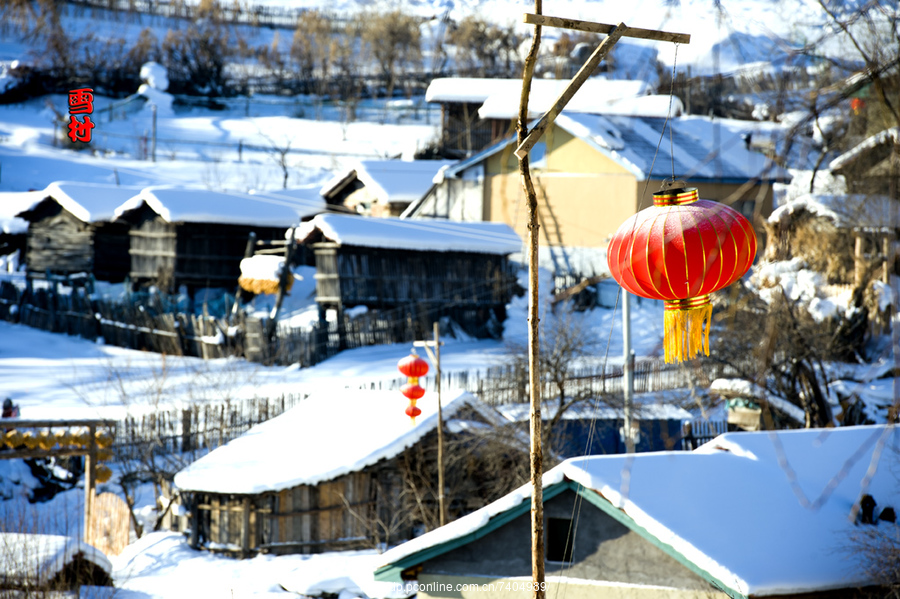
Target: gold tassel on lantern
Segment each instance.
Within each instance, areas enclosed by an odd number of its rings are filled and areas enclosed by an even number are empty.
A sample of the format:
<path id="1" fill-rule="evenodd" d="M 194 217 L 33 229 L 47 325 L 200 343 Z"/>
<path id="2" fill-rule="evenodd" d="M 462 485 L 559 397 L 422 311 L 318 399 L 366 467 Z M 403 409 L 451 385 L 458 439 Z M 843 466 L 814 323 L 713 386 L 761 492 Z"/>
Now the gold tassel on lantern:
<path id="1" fill-rule="evenodd" d="M 664 358 L 666 363 L 679 362 L 692 358 L 701 352 L 709 356 L 709 338 L 712 309 L 709 294 L 700 297 L 669 301 L 664 301 Z"/>

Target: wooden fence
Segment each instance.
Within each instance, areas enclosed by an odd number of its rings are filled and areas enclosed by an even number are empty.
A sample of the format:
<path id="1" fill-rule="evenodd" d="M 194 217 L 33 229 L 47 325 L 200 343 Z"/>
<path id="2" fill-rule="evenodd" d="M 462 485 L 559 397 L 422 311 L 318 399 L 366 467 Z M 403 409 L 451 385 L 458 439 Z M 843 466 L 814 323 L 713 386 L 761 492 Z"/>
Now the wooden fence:
<path id="1" fill-rule="evenodd" d="M 267 339 L 265 321 L 240 315 L 230 320 L 201 315 L 167 312 L 163 302 L 126 303 L 92 300 L 76 291 L 60 295 L 48 288 L 22 292 L 10 282 L 0 281 L 0 319 L 15 322 L 48 331 L 80 336 L 93 341 L 101 337 L 109 345 L 181 356 L 191 356 L 209 359 L 234 356 L 265 364 L 312 366 L 344 350 L 376 345 L 411 342 L 423 336 L 420 322 L 396 310 L 389 317 L 374 311 L 336 322 L 304 328 L 277 327 L 273 339 Z M 491 404 L 527 402 L 527 376 L 523 368 L 510 365 L 496 367 L 477 372 L 444 373 L 444 385 L 467 389 Z M 690 365 L 666 364 L 660 359 L 645 359 L 635 363 L 635 392 L 644 392 L 685 387 L 692 383 L 707 385 L 715 378 L 729 374 L 708 360 L 697 360 Z M 568 376 L 567 393 L 590 395 L 622 393 L 623 369 L 617 364 L 573 370 Z M 551 397 L 558 393 L 549 381 L 543 381 L 542 396 Z M 381 388 L 397 388 L 405 382 L 399 379 L 376 383 Z M 434 386 L 433 377 L 428 377 L 425 384 Z"/>
<path id="2" fill-rule="evenodd" d="M 194 405 L 180 409 L 157 410 L 142 416 L 131 416 L 117 423 L 115 427 L 113 449 L 116 459 L 125 461 L 130 460 L 145 461 L 154 457 L 210 450 L 222 445 L 243 434 L 253 426 L 277 416 L 306 399 L 307 394 L 285 394 L 275 398 L 253 398 L 213 404 Z"/>
<path id="3" fill-rule="evenodd" d="M 513 403 L 525 403 L 529 402 L 528 375 L 524 367 L 513 365 L 504 365 L 476 371 L 442 372 L 442 384 L 444 388 L 467 389 L 489 405 L 499 405 Z M 667 364 L 660 357 L 636 361 L 634 377 L 634 393 L 686 388 L 692 385 L 708 386 L 713 379 L 730 374 L 730 369 L 706 361 L 698 360 L 690 367 L 683 364 Z M 606 364 L 587 368 L 574 369 L 567 374 L 565 390 L 567 396 L 596 397 L 602 395 L 615 395 L 623 393 L 624 374 L 622 366 Z M 399 377 L 395 379 L 373 383 L 371 388 L 384 389 L 398 389 L 408 381 L 404 378 Z M 557 397 L 559 392 L 554 383 L 546 379 L 542 381 L 541 397 L 546 399 Z M 436 381 L 432 375 L 421 379 L 419 384 L 430 391 L 435 390 Z"/>
<path id="4" fill-rule="evenodd" d="M 84 14 L 84 10 L 91 10 L 91 17 L 108 18 L 105 11 L 127 15 L 129 21 L 142 23 L 141 15 L 188 20 L 192 22 L 202 18 L 211 18 L 217 22 L 225 24 L 288 29 L 295 29 L 301 16 L 307 9 L 257 5 L 242 3 L 219 2 L 214 8 L 210 9 L 201 4 L 190 3 L 179 0 L 68 0 L 76 15 Z M 324 14 L 336 28 L 347 23 L 348 18 L 334 12 Z M 101 12 L 95 14 L 94 9 Z"/>

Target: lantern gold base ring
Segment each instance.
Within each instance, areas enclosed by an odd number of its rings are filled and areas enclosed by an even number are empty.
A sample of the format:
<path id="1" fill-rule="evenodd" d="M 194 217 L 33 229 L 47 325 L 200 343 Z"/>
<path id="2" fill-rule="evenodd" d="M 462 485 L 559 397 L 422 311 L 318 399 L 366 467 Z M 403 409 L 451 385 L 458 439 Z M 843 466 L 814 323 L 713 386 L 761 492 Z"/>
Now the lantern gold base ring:
<path id="1" fill-rule="evenodd" d="M 709 337 L 712 309 L 709 294 L 697 297 L 664 301 L 664 358 L 666 363 L 680 362 L 692 358 L 701 352 L 709 356 Z"/>

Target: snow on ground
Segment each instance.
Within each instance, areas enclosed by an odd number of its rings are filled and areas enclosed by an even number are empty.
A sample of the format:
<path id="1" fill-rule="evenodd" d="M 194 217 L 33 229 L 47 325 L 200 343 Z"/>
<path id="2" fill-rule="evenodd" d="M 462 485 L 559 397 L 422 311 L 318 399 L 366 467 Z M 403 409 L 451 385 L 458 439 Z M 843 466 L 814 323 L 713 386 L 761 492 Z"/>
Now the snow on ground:
<path id="1" fill-rule="evenodd" d="M 0 396 L 11 396 L 20 406 L 24 418 L 108 417 L 117 418 L 153 409 L 157 402 L 163 407 L 233 398 L 311 392 L 318 388 L 333 391 L 336 386 L 356 387 L 398 378 L 397 362 L 410 351 L 407 343 L 346 351 L 312 368 L 266 367 L 232 359 L 202 361 L 123 349 L 0 321 Z M 144 599 L 206 596 L 249 597 L 289 596 L 281 586 L 293 592 L 312 593 L 315 589 L 344 590 L 373 597 L 392 596 L 392 587 L 373 587 L 363 573 L 372 573 L 377 556 L 369 551 L 350 556 L 340 553 L 317 556 L 265 556 L 239 561 L 189 549 L 183 536 L 173 533 L 153 533 L 130 545 L 122 556 L 113 557 L 116 583 L 125 599 Z M 52 534 L 79 534 L 83 492 L 78 488 L 59 494 L 47 503 L 31 505 L 24 498 L 36 482 L 18 461 L 0 461 L 0 495 L 19 498 L 0 503 L 0 522 L 15 522 Z M 509 348 L 503 340 L 459 341 L 447 337 L 441 355 L 443 372 L 474 371 L 509 360 Z M 644 302 L 633 309 L 638 355 L 644 355 L 660 347 L 662 311 L 654 302 Z M 611 321 L 615 323 L 609 361 L 620 361 L 619 317 L 610 310 L 597 310 L 577 316 L 598 340 L 597 360 L 604 356 Z M 525 298 L 516 298 L 508 311 L 507 338 L 524 344 Z M 138 512 L 148 514 L 155 498 L 148 484 L 137 492 Z M 102 485 L 100 490 L 118 491 L 117 487 Z M 547 313 L 545 323 L 554 319 Z"/>
<path id="2" fill-rule="evenodd" d="M 279 189 L 284 185 L 278 150 L 287 148 L 288 186 L 324 183 L 335 171 L 348 167 L 361 158 L 389 158 L 413 153 L 437 138 L 439 119 L 425 109 L 397 124 L 399 117 L 388 114 L 389 120 L 383 124 L 377 119 L 385 114 L 384 102 L 371 102 L 362 107 L 360 120 L 345 124 L 331 112 L 325 114 L 330 120 L 291 117 L 299 111 L 313 111 L 310 101 L 299 98 L 292 103 L 256 96 L 252 104 L 236 103 L 221 111 L 197 108 L 158 117 L 156 163 L 149 159 L 152 113 L 147 109 L 110 122 L 105 111 L 112 99 L 95 96 L 96 125 L 89 149 L 77 152 L 53 147 L 54 115 L 45 105 L 48 101 L 60 113 L 67 111 L 67 97 L 52 95 L 21 104 L 0 106 L 0 160 L 3 164 L 0 191 L 22 191 L 45 188 L 50 182 L 61 180 L 129 185 L 201 185 L 208 188 L 247 191 L 253 189 Z"/>

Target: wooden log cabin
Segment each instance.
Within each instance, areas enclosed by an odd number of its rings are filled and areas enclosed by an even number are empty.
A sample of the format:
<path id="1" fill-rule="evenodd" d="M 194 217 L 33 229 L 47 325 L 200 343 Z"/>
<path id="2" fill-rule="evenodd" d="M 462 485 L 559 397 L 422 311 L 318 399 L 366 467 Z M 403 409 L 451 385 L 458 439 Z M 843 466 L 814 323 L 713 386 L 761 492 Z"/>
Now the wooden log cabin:
<path id="1" fill-rule="evenodd" d="M 149 187 L 117 209 L 117 219 L 130 225 L 130 276 L 135 289 L 151 285 L 169 293 L 185 286 L 191 297 L 197 289 L 234 287 L 240 274 L 240 260 L 244 258 L 249 235 L 253 231 L 259 240 L 283 239 L 286 229 L 299 222 L 306 208 L 299 204 L 277 200 L 267 195 L 232 194 L 192 188 Z"/>
<path id="2" fill-rule="evenodd" d="M 44 277 L 47 273 L 59 275 L 91 274 L 97 281 L 122 282 L 129 273 L 130 263 L 128 257 L 129 237 L 127 223 L 114 221 L 115 208 L 140 192 L 140 188 L 134 187 L 83 183 L 55 182 L 42 191 L 33 193 L 36 201 L 16 216 L 28 222 L 25 258 L 27 272 L 32 277 Z"/>
<path id="3" fill-rule="evenodd" d="M 189 519 L 180 527 L 189 530 L 190 546 L 244 557 L 260 553 L 308 553 L 365 548 L 412 538 L 415 530 L 436 526 L 435 466 L 437 414 L 436 394 L 429 393 L 417 403 L 422 412 L 413 425 L 405 414 L 406 400 L 398 391 L 372 391 L 356 389 L 339 389 L 310 397 L 282 415 L 254 427 L 244 435 L 216 449 L 177 473 L 173 481 Z M 455 444 L 502 423 L 500 415 L 465 391 L 444 391 L 443 409 L 446 456 Z M 467 466 L 448 466 L 445 478 L 451 515 L 470 512 L 500 495 L 480 489 L 478 473 L 488 471 L 481 462 L 488 453 L 458 451 Z M 514 459 L 525 459 L 517 451 Z M 506 490 L 523 482 L 515 481 Z M 411 482 L 418 484 L 414 494 Z"/>
<path id="4" fill-rule="evenodd" d="M 371 218 L 322 213 L 295 230 L 295 240 L 314 250 L 316 267 L 316 298 L 323 321 L 327 310 L 334 309 L 341 315 L 346 308 L 365 306 L 371 310 L 405 310 L 414 321 L 422 320 L 425 331 L 440 317 L 449 316 L 470 334 L 484 336 L 485 324 L 492 319 L 502 323 L 505 318 L 505 307 L 511 298 L 514 282 L 508 258 L 509 254 L 521 251 L 521 239 L 508 225 L 501 223 L 469 223 L 434 220 L 410 220 L 394 218 Z"/>

